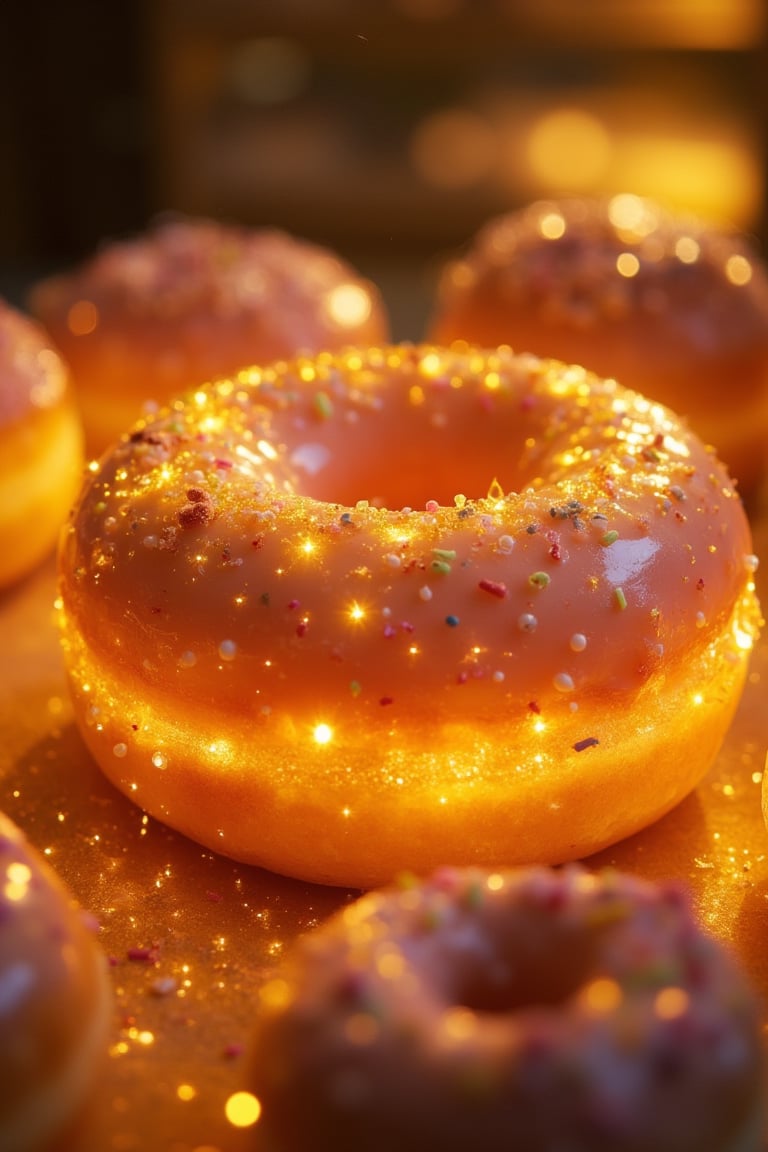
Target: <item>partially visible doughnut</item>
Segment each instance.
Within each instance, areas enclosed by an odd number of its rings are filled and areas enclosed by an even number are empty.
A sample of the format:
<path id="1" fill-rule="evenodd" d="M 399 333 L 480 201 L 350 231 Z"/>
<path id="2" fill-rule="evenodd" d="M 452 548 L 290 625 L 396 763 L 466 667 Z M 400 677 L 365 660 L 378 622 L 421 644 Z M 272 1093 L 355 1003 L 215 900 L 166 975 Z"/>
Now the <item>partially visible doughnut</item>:
<path id="1" fill-rule="evenodd" d="M 106 1056 L 107 1031 L 112 1013 L 106 959 L 99 949 L 94 933 L 58 878 L 10 820 L 0 814 L 0 1148 L 5 1152 L 36 1152 L 69 1124 L 84 1101 L 100 1061 Z"/>
<path id="2" fill-rule="evenodd" d="M 732 957 L 700 928 L 681 889 L 607 871 L 594 875 L 574 866 L 561 871 L 492 872 L 444 870 L 424 881 L 369 894 L 302 938 L 260 993 L 249 1086 L 262 1104 L 259 1135 L 273 1152 L 391 1152 L 468 1152 L 760 1152 L 762 1081 L 761 1024 L 755 996 Z"/>
<path id="3" fill-rule="evenodd" d="M 18 580 L 54 550 L 56 540 L 81 483 L 84 462 L 81 424 L 69 389 L 65 368 L 40 326 L 0 300 L 0 589 Z"/>
<path id="4" fill-rule="evenodd" d="M 164 403 L 177 393 L 248 365 L 353 344 L 376 344 L 387 338 L 388 322 L 379 292 L 347 263 L 326 248 L 275 230 L 254 230 L 202 219 L 181 217 L 160 220 L 151 230 L 130 240 L 110 242 L 77 269 L 39 282 L 30 296 L 31 309 L 45 325 L 70 366 L 85 425 L 89 451 L 99 453 L 137 420 L 146 402 Z"/>
<path id="5" fill-rule="evenodd" d="M 629 194 L 606 199 L 540 202 L 490 221 L 474 238 L 464 256 L 450 262 L 443 275 L 428 337 L 443 344 L 458 339 L 489 346 L 507 342 L 516 349 L 583 365 L 667 405 L 686 418 L 705 441 L 713 444 L 743 489 L 752 487 L 766 467 L 765 445 L 768 434 L 768 275 L 749 238 L 667 210 L 651 201 Z"/>
<path id="6" fill-rule="evenodd" d="M 95 759 L 119 788 L 155 816 L 223 854 L 316 881 L 365 886 L 389 879 L 405 866 L 422 873 L 441 863 L 555 862 L 578 858 L 639 829 L 675 805 L 702 778 L 721 744 L 740 694 L 758 620 L 751 535 L 742 505 L 719 461 L 668 410 L 576 368 L 501 353 L 404 347 L 321 356 L 253 371 L 199 390 L 126 437 L 92 469 L 61 545 L 59 582 L 61 631 L 78 724 Z"/>

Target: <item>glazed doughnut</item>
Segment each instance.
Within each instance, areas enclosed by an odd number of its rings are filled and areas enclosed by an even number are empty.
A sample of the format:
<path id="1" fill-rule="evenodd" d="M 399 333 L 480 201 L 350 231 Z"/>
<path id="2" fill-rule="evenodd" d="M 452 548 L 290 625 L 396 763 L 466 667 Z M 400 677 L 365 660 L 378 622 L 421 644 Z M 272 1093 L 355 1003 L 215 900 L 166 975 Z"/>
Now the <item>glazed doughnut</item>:
<path id="1" fill-rule="evenodd" d="M 71 369 L 84 420 L 89 451 L 99 453 L 135 422 L 147 401 L 164 403 L 177 393 L 247 365 L 358 343 L 377 343 L 387 338 L 388 324 L 379 292 L 328 249 L 274 230 L 252 230 L 203 219 L 173 218 L 161 220 L 148 232 L 130 240 L 109 243 L 78 269 L 40 282 L 30 296 L 30 309 L 45 325 Z"/>
<path id="2" fill-rule="evenodd" d="M 555 1152 L 758 1152 L 761 1086 L 760 1020 L 754 996 L 730 955 L 701 931 L 681 890 L 610 871 L 594 875 L 572 865 L 560 872 L 537 868 L 515 872 L 444 870 L 423 882 L 370 893 L 297 942 L 287 963 L 261 990 L 252 1061 L 252 1089 L 263 1106 L 258 1131 L 273 1152 L 305 1152 L 322 1147 L 341 1152 L 437 1149 L 447 1152 Z"/>
<path id="3" fill-rule="evenodd" d="M 686 417 L 705 442 L 712 443 L 742 488 L 752 487 L 765 467 L 765 442 L 768 431 L 768 276 L 747 238 L 668 211 L 649 200 L 621 194 L 609 200 L 545 202 L 494 219 L 476 235 L 466 256 L 451 262 L 443 275 L 429 337 L 445 344 L 457 339 L 490 346 L 508 342 L 516 349 L 580 364 L 662 402 Z"/>
<path id="4" fill-rule="evenodd" d="M 440 863 L 555 862 L 584 855 L 635 831 L 675 805 L 700 779 L 718 750 L 739 697 L 758 620 L 750 530 L 740 501 L 718 460 L 664 408 L 578 369 L 501 352 L 453 352 L 404 346 L 321 356 L 251 371 L 200 390 L 134 431 L 93 467 L 60 548 L 60 620 L 75 709 L 85 741 L 107 776 L 151 814 L 226 855 L 314 881 L 363 886 L 385 881 L 407 867 L 422 874 Z"/>
<path id="5" fill-rule="evenodd" d="M 65 368 L 38 325 L 0 300 L 0 589 L 23 577 L 52 550 L 81 483 L 84 460 L 80 422 L 68 388 Z"/>
<path id="6" fill-rule="evenodd" d="M 4 1152 L 36 1152 L 72 1120 L 85 1099 L 100 1060 L 106 1055 L 107 1031 L 111 1013 L 106 961 L 88 924 L 55 874 L 7 817 L 0 815 L 0 1070 L 0 1146 Z"/>

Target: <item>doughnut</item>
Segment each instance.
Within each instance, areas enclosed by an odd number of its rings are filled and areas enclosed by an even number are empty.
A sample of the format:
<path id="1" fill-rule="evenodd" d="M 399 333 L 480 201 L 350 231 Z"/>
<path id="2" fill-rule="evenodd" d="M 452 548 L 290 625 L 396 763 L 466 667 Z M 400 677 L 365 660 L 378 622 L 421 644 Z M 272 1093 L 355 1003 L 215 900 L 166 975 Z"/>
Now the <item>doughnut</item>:
<path id="1" fill-rule="evenodd" d="M 466 255 L 450 262 L 443 274 L 429 330 L 430 339 L 447 344 L 457 339 L 490 346 L 508 342 L 519 352 L 527 351 L 583 365 L 603 376 L 616 376 L 623 385 L 662 402 L 686 417 L 699 435 L 714 446 L 744 491 L 754 488 L 765 466 L 765 440 L 768 429 L 768 275 L 746 237 L 666 210 L 647 199 L 625 194 L 608 199 L 537 203 L 492 220 L 476 234 Z"/>
<path id="2" fill-rule="evenodd" d="M 141 236 L 107 244 L 77 269 L 44 279 L 30 293 L 30 309 L 43 322 L 70 367 L 83 415 L 89 451 L 99 453 L 136 421 L 146 402 L 163 403 L 177 393 L 213 378 L 236 372 L 243 366 L 356 343 L 375 344 L 387 338 L 388 324 L 379 292 L 330 250 L 275 230 L 254 230 L 204 219 L 163 218 Z"/>
<path id="3" fill-rule="evenodd" d="M 36 1152 L 71 1122 L 83 1104 L 106 1049 L 111 1007 L 106 961 L 87 922 L 56 875 L 8 818 L 0 814 L 0 1081 L 0 1146 L 4 1152 Z"/>
<path id="4" fill-rule="evenodd" d="M 298 940 L 283 965 L 260 990 L 249 1077 L 262 1108 L 258 1131 L 273 1152 L 415 1150 L 549 1152 L 758 1152 L 761 1086 L 760 1018 L 753 992 L 729 952 L 700 929 L 682 888 L 657 885 L 612 870 L 593 874 L 573 864 L 560 871 L 536 867 L 514 871 L 444 868 L 427 878 L 368 893 Z"/>
<path id="5" fill-rule="evenodd" d="M 190 394 L 132 432 L 92 467 L 61 544 L 57 608 L 76 718 L 87 746 L 108 777 L 150 814 L 223 854 L 306 880 L 364 887 L 389 880 L 405 867 L 421 874 L 440 864 L 553 863 L 579 858 L 644 826 L 676 804 L 699 781 L 716 754 L 738 701 L 758 621 L 750 530 L 741 501 L 716 457 L 667 410 L 583 370 L 510 353 L 400 346 L 319 356 L 250 370 Z"/>
<path id="6" fill-rule="evenodd" d="M 84 461 L 80 421 L 68 387 L 65 368 L 38 325 L 15 309 L 0 300 L 0 589 L 18 581 L 54 550 L 57 537 L 80 486 Z"/>

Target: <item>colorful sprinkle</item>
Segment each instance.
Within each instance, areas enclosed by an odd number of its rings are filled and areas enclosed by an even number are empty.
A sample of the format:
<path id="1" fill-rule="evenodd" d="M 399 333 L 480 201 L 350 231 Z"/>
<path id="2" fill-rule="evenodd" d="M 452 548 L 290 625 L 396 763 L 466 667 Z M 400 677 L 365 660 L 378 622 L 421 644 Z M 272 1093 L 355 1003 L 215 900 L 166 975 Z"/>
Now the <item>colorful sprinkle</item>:
<path id="1" fill-rule="evenodd" d="M 434 548 L 432 551 L 434 556 L 439 560 L 453 562 L 456 558 L 456 551 L 451 549 Z"/>
<path id="2" fill-rule="evenodd" d="M 622 611 L 627 608 L 627 601 L 623 589 L 617 586 L 614 590 L 614 597 L 618 607 Z"/>
<path id="3" fill-rule="evenodd" d="M 487 579 L 481 579 L 478 583 L 479 588 L 498 598 L 505 598 L 507 594 L 507 588 L 505 584 L 501 582 L 497 582 Z"/>
<path id="4" fill-rule="evenodd" d="M 559 692 L 566 693 L 573 691 L 575 687 L 573 679 L 567 672 L 559 672 L 554 676 L 553 681 L 554 686 Z"/>
<path id="5" fill-rule="evenodd" d="M 523 613 L 518 618 L 518 626 L 520 630 L 531 634 L 536 628 L 538 624 L 538 620 L 536 616 L 530 613 Z"/>
<path id="6" fill-rule="evenodd" d="M 448 626 L 453 627 L 457 627 L 460 623 L 460 619 L 457 615 L 450 614 L 445 617 L 445 622 Z"/>
<path id="7" fill-rule="evenodd" d="M 362 691 L 362 686 L 358 680 L 352 680 L 349 686 L 351 695 L 354 697 L 358 697 Z"/>
<path id="8" fill-rule="evenodd" d="M 581 633 L 575 633 L 570 637 L 569 646 L 573 652 L 581 652 L 585 650 L 588 642 L 586 636 Z"/>
<path id="9" fill-rule="evenodd" d="M 436 573 L 443 574 L 449 574 L 451 571 L 451 564 L 443 560 L 433 559 L 430 565 L 431 570 Z"/>
<path id="10" fill-rule="evenodd" d="M 313 404 L 315 413 L 323 420 L 328 419 L 333 415 L 333 403 L 325 392 L 320 391 L 315 394 Z"/>
<path id="11" fill-rule="evenodd" d="M 419 590 L 419 599 L 424 601 L 426 603 L 432 599 L 432 590 L 428 584 L 424 584 Z"/>
<path id="12" fill-rule="evenodd" d="M 546 572 L 540 571 L 532 573 L 529 577 L 529 584 L 541 590 L 545 588 L 549 585 L 551 578 Z"/>
<path id="13" fill-rule="evenodd" d="M 605 546 L 610 546 L 619 539 L 619 534 L 617 530 L 612 530 L 605 533 L 600 542 Z"/>

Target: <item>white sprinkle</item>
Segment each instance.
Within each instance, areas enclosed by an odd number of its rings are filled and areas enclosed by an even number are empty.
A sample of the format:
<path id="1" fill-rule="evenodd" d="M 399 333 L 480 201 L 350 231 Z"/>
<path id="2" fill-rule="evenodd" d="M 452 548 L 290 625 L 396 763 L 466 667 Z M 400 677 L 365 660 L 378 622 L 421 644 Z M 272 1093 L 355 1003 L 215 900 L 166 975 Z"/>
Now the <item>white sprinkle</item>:
<path id="1" fill-rule="evenodd" d="M 531 633 L 537 628 L 538 621 L 535 615 L 528 613 L 524 613 L 519 616 L 518 621 L 518 626 L 522 631 Z"/>
<path id="2" fill-rule="evenodd" d="M 218 647 L 218 653 L 221 659 L 225 661 L 230 661 L 234 660 L 237 652 L 237 644 L 232 640 L 227 639 L 222 641 Z"/>
<path id="3" fill-rule="evenodd" d="M 159 544 L 159 540 L 158 536 L 154 535 L 148 535 L 143 538 L 143 546 L 148 549 L 156 549 Z"/>
<path id="4" fill-rule="evenodd" d="M 570 649 L 575 652 L 583 652 L 587 646 L 587 639 L 585 635 L 580 633 L 574 633 L 570 639 Z"/>
<path id="5" fill-rule="evenodd" d="M 387 564 L 395 568 L 399 568 L 402 562 L 400 557 L 398 555 L 390 553 L 385 556 L 385 560 Z"/>
<path id="6" fill-rule="evenodd" d="M 572 677 L 567 673 L 561 672 L 556 674 L 553 680 L 554 687 L 559 691 L 565 693 L 573 691 L 575 686 Z"/>
<path id="7" fill-rule="evenodd" d="M 159 769 L 166 767 L 166 761 L 164 756 L 161 753 L 157 752 L 153 754 L 151 762 L 152 762 L 153 766 Z"/>
<path id="8" fill-rule="evenodd" d="M 192 650 L 185 650 L 178 659 L 178 666 L 181 668 L 192 668 L 197 662 L 197 656 Z"/>
<path id="9" fill-rule="evenodd" d="M 113 753 L 115 757 L 119 758 L 123 758 L 127 755 L 128 749 L 127 745 L 124 743 L 116 743 L 113 748 Z"/>
<path id="10" fill-rule="evenodd" d="M 513 550 L 515 543 L 513 537 L 505 534 L 500 537 L 497 544 L 498 550 L 504 554 L 508 554 Z"/>
<path id="11" fill-rule="evenodd" d="M 422 601 L 427 602 L 431 600 L 433 594 L 431 588 L 425 585 L 420 588 L 419 592 L 419 596 Z"/>
<path id="12" fill-rule="evenodd" d="M 392 615 L 392 611 L 391 607 L 385 606 L 381 609 L 382 615 L 385 619 L 389 619 Z"/>
<path id="13" fill-rule="evenodd" d="M 571 701 L 568 706 L 570 711 L 574 713 L 578 711 L 579 707 L 578 703 L 575 701 Z"/>
<path id="14" fill-rule="evenodd" d="M 497 670 L 492 673 L 492 680 L 495 682 L 500 683 L 505 680 L 505 674 L 502 670 Z"/>
<path id="15" fill-rule="evenodd" d="M 759 566 L 759 558 L 753 554 L 745 556 L 745 564 L 748 571 L 753 573 L 757 571 Z"/>
<path id="16" fill-rule="evenodd" d="M 696 613 L 695 621 L 697 629 L 700 629 L 706 626 L 706 615 L 700 611 Z"/>

